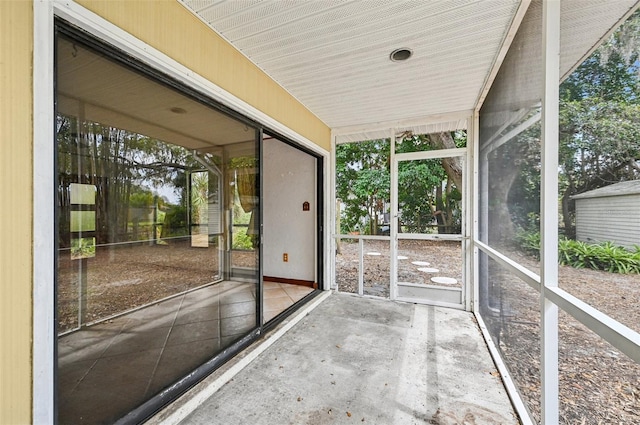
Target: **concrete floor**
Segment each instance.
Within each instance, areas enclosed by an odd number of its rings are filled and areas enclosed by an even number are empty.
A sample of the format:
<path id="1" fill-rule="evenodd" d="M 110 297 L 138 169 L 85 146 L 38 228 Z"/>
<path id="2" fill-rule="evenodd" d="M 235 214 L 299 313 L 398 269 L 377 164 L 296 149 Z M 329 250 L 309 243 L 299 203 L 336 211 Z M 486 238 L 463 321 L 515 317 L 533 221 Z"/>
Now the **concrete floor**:
<path id="1" fill-rule="evenodd" d="M 301 320 L 257 357 L 231 378 L 228 372 L 210 377 L 152 420 L 151 423 L 175 423 L 181 418 L 181 424 L 251 424 L 255 425 L 364 423 L 379 424 L 518 424 L 517 419 L 485 344 L 471 314 L 450 309 L 362 298 L 334 293 L 309 313 L 304 312 Z M 193 410 L 194 401 L 210 392 L 206 388 L 222 387 L 203 401 Z"/>

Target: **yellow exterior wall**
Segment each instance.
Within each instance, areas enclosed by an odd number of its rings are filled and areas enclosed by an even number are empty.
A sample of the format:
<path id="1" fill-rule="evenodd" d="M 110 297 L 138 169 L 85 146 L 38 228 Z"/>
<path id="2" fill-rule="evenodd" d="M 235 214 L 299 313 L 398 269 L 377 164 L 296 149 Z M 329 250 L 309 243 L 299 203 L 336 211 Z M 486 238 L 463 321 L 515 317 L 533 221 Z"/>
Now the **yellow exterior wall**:
<path id="1" fill-rule="evenodd" d="M 31 353 L 32 317 L 32 96 L 33 9 L 30 1 L 0 1 L 0 198 L 2 205 L 0 216 L 0 424 L 25 424 L 31 422 Z"/>
<path id="2" fill-rule="evenodd" d="M 26 424 L 31 422 L 32 395 L 32 333 L 33 245 L 32 218 L 33 168 L 32 98 L 33 6 L 31 1 L 0 1 L 0 118 L 0 198 L 2 205 L 0 230 L 0 424 Z M 141 1 L 105 1 L 79 0 L 81 4 L 144 41 L 327 150 L 330 148 L 330 129 L 284 90 L 175 0 Z"/>
<path id="3" fill-rule="evenodd" d="M 175 0 L 136 1 L 76 0 L 80 4 L 189 68 L 327 150 L 330 150 L 330 129 L 321 121 L 281 87 L 184 7 Z"/>

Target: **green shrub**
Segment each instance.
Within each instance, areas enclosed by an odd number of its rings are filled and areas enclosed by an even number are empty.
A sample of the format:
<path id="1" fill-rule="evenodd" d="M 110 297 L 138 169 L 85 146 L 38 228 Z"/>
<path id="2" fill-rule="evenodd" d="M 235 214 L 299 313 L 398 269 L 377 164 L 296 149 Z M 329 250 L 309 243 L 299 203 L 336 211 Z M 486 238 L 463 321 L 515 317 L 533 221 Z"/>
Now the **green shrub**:
<path id="1" fill-rule="evenodd" d="M 249 250 L 253 249 L 254 245 L 253 244 L 253 240 L 251 236 L 246 234 L 248 228 L 244 227 L 234 227 L 234 231 L 232 243 L 232 249 L 245 250 Z"/>
<path id="2" fill-rule="evenodd" d="M 526 253 L 535 257 L 539 260 L 540 254 L 540 250 L 541 236 L 539 232 L 533 232 L 521 231 L 516 234 L 516 241 L 521 249 Z"/>
<path id="3" fill-rule="evenodd" d="M 617 246 L 610 242 L 606 242 L 599 244 L 588 244 L 583 242 L 565 239 L 560 242 L 560 263 L 569 265 L 578 268 L 590 268 L 598 270 L 603 270 L 614 273 L 640 273 L 640 251 L 632 252 L 622 247 Z"/>
<path id="4" fill-rule="evenodd" d="M 640 246 L 636 246 L 633 252 L 609 242 L 598 244 L 590 244 L 583 242 L 564 238 L 559 240 L 558 255 L 559 264 L 571 266 L 575 268 L 586 268 L 624 274 L 635 273 L 640 275 Z M 516 238 L 519 247 L 526 253 L 539 258 L 540 252 L 540 232 L 519 232 Z"/>

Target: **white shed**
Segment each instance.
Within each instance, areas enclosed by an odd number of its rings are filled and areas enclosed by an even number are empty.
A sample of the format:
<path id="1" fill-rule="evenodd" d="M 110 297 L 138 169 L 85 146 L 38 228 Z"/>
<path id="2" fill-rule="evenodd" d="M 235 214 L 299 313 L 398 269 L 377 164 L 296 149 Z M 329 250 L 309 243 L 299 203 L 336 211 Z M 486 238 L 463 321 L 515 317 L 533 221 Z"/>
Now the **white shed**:
<path id="1" fill-rule="evenodd" d="M 586 242 L 595 243 L 610 241 L 618 245 L 633 249 L 633 245 L 640 245 L 640 180 L 634 180 L 615 184 L 580 194 L 572 197 L 576 202 L 576 235 L 578 240 Z"/>

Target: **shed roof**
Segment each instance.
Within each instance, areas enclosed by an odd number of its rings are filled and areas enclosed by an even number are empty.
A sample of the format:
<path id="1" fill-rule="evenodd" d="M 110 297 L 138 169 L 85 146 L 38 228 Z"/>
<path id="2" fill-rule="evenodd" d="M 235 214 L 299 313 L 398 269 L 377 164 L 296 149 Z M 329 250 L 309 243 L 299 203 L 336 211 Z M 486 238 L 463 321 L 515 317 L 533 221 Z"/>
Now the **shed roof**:
<path id="1" fill-rule="evenodd" d="M 592 198 L 607 197 L 627 195 L 640 194 L 640 180 L 633 180 L 631 181 L 627 181 L 614 184 L 604 187 L 579 194 L 572 197 L 572 199 L 581 199 Z"/>

